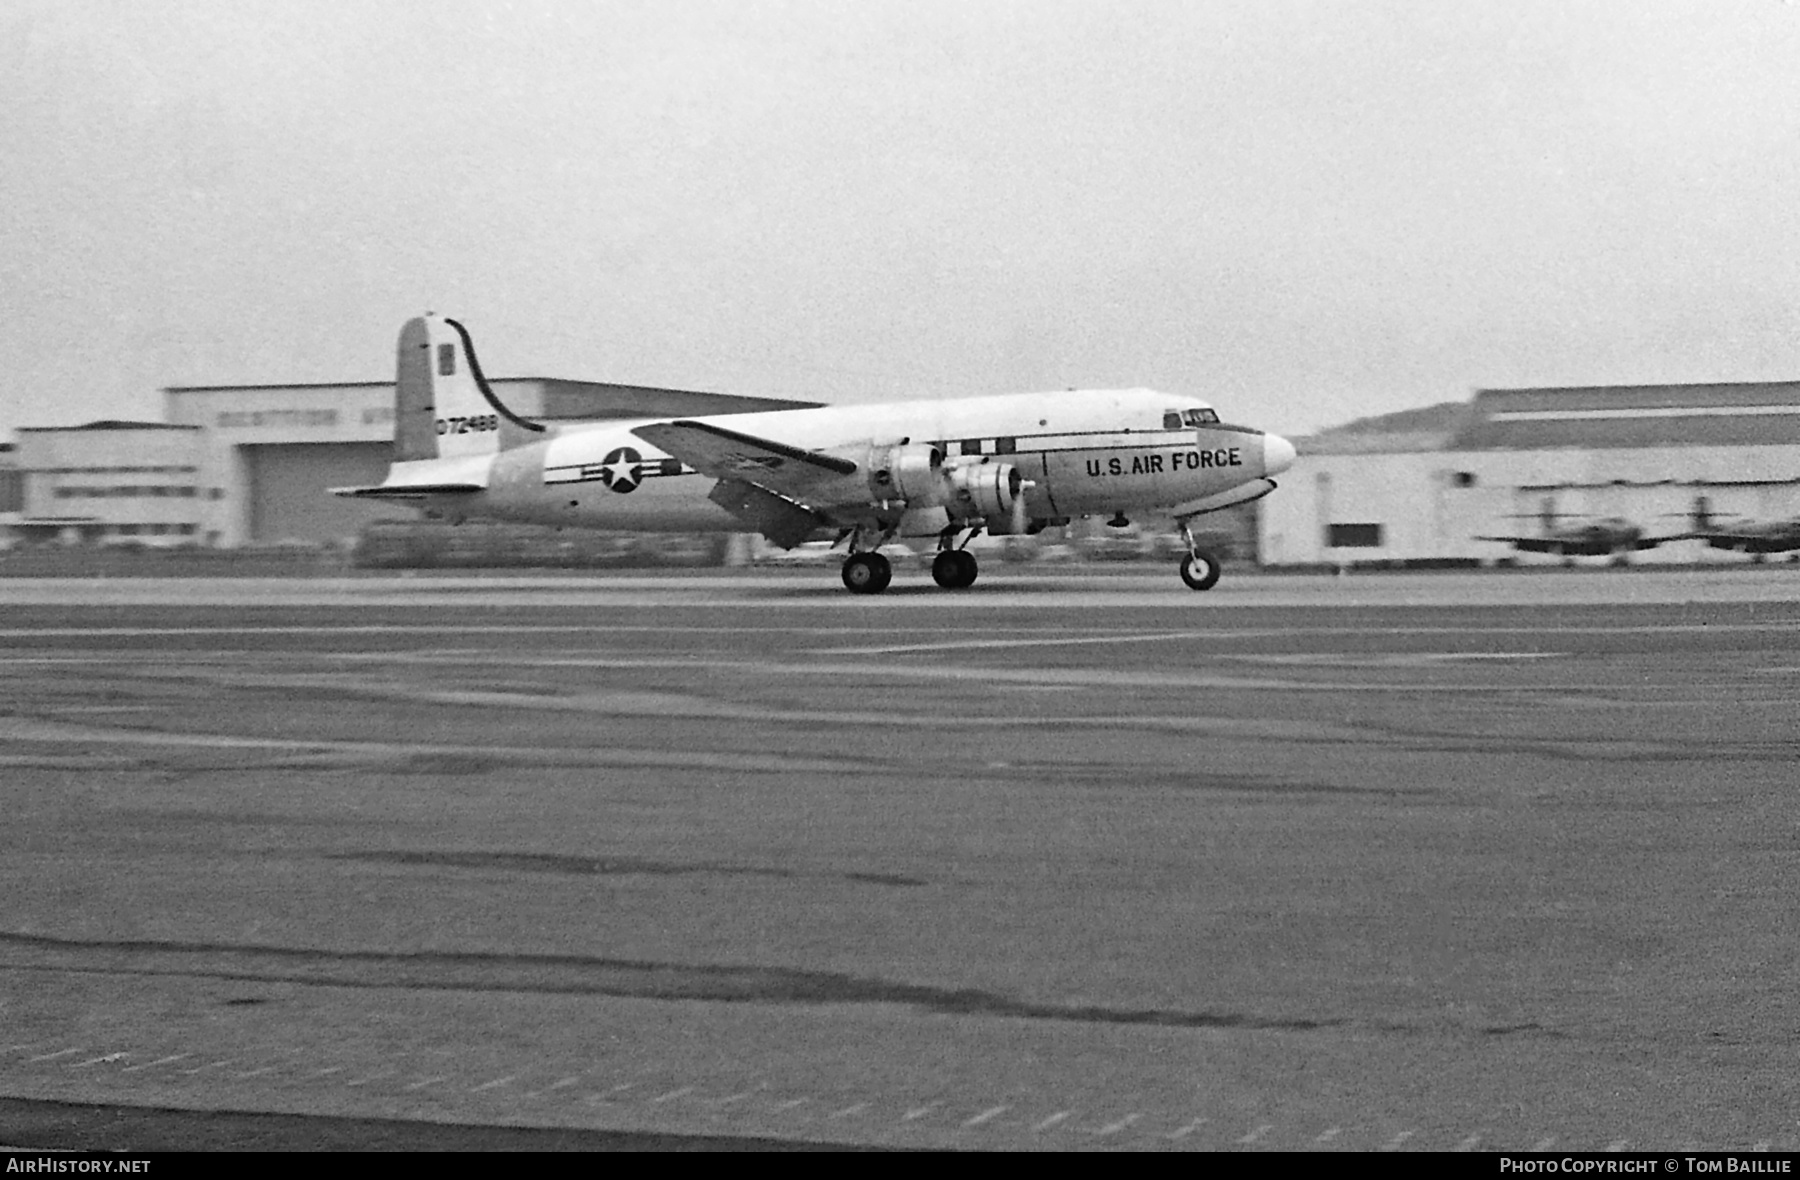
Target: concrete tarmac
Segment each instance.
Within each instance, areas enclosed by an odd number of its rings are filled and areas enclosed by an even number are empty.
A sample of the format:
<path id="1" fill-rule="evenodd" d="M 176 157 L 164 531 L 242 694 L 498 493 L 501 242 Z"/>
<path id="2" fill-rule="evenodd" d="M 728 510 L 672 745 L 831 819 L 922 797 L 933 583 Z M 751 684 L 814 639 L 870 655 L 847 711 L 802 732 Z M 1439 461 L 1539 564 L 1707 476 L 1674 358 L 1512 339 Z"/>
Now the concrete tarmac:
<path id="1" fill-rule="evenodd" d="M 665 579 L 0 580 L 0 1098 L 0 1144 L 120 1147 L 45 1102 L 313 1117 L 332 1146 L 357 1126 L 458 1127 L 451 1139 L 613 1131 L 708 1144 L 815 1142 L 931 1149 L 1800 1149 L 1793 873 L 1800 850 L 1800 578 L 1787 569 L 1291 579 L 1233 576 L 1204 596 L 1156 574 L 1024 574 L 997 564 L 966 594 L 930 590 L 915 571 L 875 600 L 845 595 L 833 570 Z"/>

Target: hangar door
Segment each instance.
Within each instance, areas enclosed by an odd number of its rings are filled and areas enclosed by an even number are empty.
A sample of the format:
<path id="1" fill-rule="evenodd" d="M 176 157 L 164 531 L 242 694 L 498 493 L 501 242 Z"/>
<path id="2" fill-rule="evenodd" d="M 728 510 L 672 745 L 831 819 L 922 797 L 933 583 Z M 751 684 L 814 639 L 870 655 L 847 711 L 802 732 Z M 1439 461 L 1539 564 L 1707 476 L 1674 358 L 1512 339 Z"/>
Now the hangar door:
<path id="1" fill-rule="evenodd" d="M 340 498 L 328 493 L 332 487 L 380 483 L 385 476 L 393 448 L 386 442 L 253 445 L 242 447 L 248 485 L 250 541 L 265 543 L 289 540 L 332 542 L 354 537 L 365 524 L 380 519 L 411 519 L 416 515 L 404 507 Z"/>

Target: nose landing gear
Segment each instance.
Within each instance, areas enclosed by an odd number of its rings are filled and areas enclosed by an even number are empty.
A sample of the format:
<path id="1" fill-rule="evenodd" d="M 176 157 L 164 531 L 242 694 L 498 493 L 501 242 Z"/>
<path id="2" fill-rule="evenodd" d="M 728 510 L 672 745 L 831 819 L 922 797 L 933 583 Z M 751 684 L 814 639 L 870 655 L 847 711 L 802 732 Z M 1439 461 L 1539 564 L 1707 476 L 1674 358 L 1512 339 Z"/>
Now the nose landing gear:
<path id="1" fill-rule="evenodd" d="M 1196 543 L 1186 520 L 1181 520 L 1180 527 L 1190 549 L 1189 555 L 1181 561 L 1180 574 L 1185 584 L 1192 590 L 1203 591 L 1211 589 L 1219 580 L 1221 573 L 1221 565 L 1216 555 Z"/>

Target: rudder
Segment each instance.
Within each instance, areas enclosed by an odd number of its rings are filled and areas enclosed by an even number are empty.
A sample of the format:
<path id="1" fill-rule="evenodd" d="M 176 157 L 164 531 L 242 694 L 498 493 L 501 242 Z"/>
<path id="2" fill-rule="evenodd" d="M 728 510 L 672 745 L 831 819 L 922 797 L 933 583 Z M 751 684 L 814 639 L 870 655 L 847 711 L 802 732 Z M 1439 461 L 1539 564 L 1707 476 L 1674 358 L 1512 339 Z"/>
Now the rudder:
<path id="1" fill-rule="evenodd" d="M 526 432 L 541 432 L 543 427 L 512 414 L 488 390 L 466 331 L 458 323 L 432 313 L 408 321 L 402 328 L 397 345 L 395 401 L 395 461 L 412 461 L 496 453 L 508 444 L 501 431 L 512 433 L 515 426 Z"/>

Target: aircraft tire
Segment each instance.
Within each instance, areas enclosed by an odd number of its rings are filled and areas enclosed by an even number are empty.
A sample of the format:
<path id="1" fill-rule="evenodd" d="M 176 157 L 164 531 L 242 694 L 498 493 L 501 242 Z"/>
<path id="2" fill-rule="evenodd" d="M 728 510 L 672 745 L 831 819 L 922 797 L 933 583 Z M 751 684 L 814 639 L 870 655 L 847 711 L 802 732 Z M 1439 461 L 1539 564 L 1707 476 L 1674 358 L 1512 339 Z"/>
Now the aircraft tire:
<path id="1" fill-rule="evenodd" d="M 854 593 L 867 594 L 879 593 L 886 589 L 892 579 L 892 568 L 888 559 L 875 552 L 855 554 L 846 559 L 842 568 L 842 579 L 845 586 Z"/>
<path id="2" fill-rule="evenodd" d="M 1204 549 L 1195 549 L 1188 557 L 1184 558 L 1180 566 L 1180 572 L 1182 579 L 1190 589 L 1197 591 L 1210 590 L 1217 582 L 1221 574 L 1221 566 L 1216 556 Z"/>
<path id="3" fill-rule="evenodd" d="M 965 589 L 973 584 L 978 574 L 978 564 L 974 555 L 962 550 L 946 550 L 937 554 L 932 564 L 932 575 L 937 585 L 945 589 Z"/>

